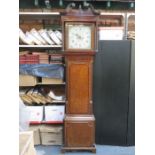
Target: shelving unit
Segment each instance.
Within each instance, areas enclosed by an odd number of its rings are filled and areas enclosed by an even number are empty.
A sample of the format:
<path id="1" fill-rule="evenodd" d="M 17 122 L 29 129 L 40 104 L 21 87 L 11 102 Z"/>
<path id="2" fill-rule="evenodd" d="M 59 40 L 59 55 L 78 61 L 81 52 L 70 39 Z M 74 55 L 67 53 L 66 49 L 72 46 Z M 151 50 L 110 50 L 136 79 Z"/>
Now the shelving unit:
<path id="1" fill-rule="evenodd" d="M 110 19 L 112 21 L 117 21 L 117 24 L 113 26 L 118 27 L 118 26 L 122 27 L 123 31 L 123 40 L 127 40 L 127 37 L 128 31 L 130 28 L 129 24 L 128 26 L 129 20 L 129 19 L 132 15 L 134 18 L 135 14 L 134 12 L 111 12 L 101 11 L 100 14 L 100 20 L 101 22 L 103 17 L 103 20 Z M 108 25 L 111 26 L 113 25 Z"/>
<path id="2" fill-rule="evenodd" d="M 30 23 L 31 25 L 31 22 L 28 23 L 27 21 L 39 21 L 39 25 L 41 22 L 43 26 L 43 28 L 46 28 L 46 24 L 47 22 L 47 26 L 55 26 L 55 25 L 50 25 L 50 22 L 56 18 L 58 21 L 60 17 L 60 13 L 58 12 L 19 12 L 19 16 L 20 24 L 22 24 L 24 23 L 25 25 Z M 48 52 L 49 55 L 53 53 L 52 52 L 53 50 L 54 54 L 57 54 L 58 51 L 58 54 L 62 55 L 64 54 L 59 52 L 62 51 L 62 45 L 26 45 L 20 44 L 19 47 L 19 52 L 23 51 L 27 51 L 27 50 L 33 53 L 33 51 L 36 52 Z M 65 94 L 65 88 L 66 84 L 65 82 L 59 83 L 46 84 L 39 82 L 37 82 L 35 86 L 24 86 L 20 86 L 20 89 L 34 88 L 36 86 L 47 87 L 49 87 L 53 89 L 54 90 L 56 86 L 59 89 L 60 86 L 62 90 L 63 88 Z M 33 125 L 38 125 L 43 124 L 52 125 L 57 124 L 62 125 L 63 123 L 63 121 L 47 121 L 44 120 L 40 121 L 30 121 L 30 124 Z M 50 106 L 54 105 L 56 106 L 61 105 L 65 105 L 66 101 L 67 100 L 52 100 L 51 102 L 44 105 L 36 105 L 39 106 L 43 106 L 43 107 L 47 106 L 51 105 Z M 59 25 L 56 26 L 60 26 L 59 27 L 58 31 L 59 30 L 61 29 L 61 26 Z M 35 24 L 34 27 L 35 29 Z M 33 26 L 32 24 L 31 26 Z M 62 62 L 61 64 L 63 64 Z M 30 104 L 29 106 L 31 106 Z"/>

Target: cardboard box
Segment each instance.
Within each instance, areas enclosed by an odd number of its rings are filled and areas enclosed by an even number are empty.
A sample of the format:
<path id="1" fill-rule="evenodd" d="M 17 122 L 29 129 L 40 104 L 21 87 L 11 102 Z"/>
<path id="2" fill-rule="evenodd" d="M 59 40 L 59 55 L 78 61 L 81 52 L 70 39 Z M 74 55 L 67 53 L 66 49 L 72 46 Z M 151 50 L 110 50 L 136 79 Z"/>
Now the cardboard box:
<path id="1" fill-rule="evenodd" d="M 30 125 L 29 127 L 29 131 L 32 131 L 33 133 L 34 146 L 35 145 L 40 145 L 41 143 L 40 129 L 41 125 Z"/>
<path id="2" fill-rule="evenodd" d="M 19 135 L 19 155 L 36 155 L 36 151 L 34 147 L 33 136 L 33 132 L 29 131 L 25 131 L 27 132 L 20 132 Z"/>
<path id="3" fill-rule="evenodd" d="M 63 59 L 64 57 L 62 55 L 58 54 L 51 54 L 50 57 L 50 63 L 63 63 Z"/>
<path id="4" fill-rule="evenodd" d="M 42 84 L 62 84 L 63 82 L 63 80 L 62 79 L 50 78 L 42 78 Z"/>
<path id="5" fill-rule="evenodd" d="M 23 55 L 20 55 L 19 58 L 19 63 L 22 64 L 38 64 L 39 62 L 39 55 L 27 54 Z"/>
<path id="6" fill-rule="evenodd" d="M 64 116 L 65 106 L 64 105 L 58 106 L 59 105 L 55 106 L 45 106 L 45 120 L 46 122 L 50 122 L 53 123 L 51 122 L 55 123 L 59 122 L 63 122 Z"/>
<path id="7" fill-rule="evenodd" d="M 24 31 L 22 32 L 31 31 L 32 28 L 33 30 L 34 26 L 36 30 L 39 30 L 44 28 L 43 25 L 42 20 L 21 20 L 20 22 L 20 26 L 19 27 Z"/>
<path id="8" fill-rule="evenodd" d="M 99 30 L 99 40 L 122 40 L 123 38 L 123 27 L 100 27 Z"/>
<path id="9" fill-rule="evenodd" d="M 39 52 L 33 52 L 33 55 L 39 55 L 39 63 L 42 64 L 49 64 L 49 56 L 47 52 L 43 53 Z"/>
<path id="10" fill-rule="evenodd" d="M 40 129 L 40 130 L 42 145 L 62 145 L 63 138 L 62 137 L 62 128 L 63 130 L 62 126 L 48 125 L 43 125 Z"/>
<path id="11" fill-rule="evenodd" d="M 27 106 L 27 108 L 30 112 L 30 122 L 33 123 L 40 123 L 43 119 L 43 106 Z"/>
<path id="12" fill-rule="evenodd" d="M 35 86 L 37 83 L 37 78 L 35 76 L 27 75 L 19 75 L 19 86 Z"/>

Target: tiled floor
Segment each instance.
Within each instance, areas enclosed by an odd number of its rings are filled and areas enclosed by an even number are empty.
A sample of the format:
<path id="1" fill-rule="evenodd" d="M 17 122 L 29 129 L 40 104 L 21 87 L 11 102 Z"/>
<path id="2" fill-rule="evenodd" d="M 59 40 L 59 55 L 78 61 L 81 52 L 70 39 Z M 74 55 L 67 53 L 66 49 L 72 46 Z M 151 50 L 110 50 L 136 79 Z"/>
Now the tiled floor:
<path id="1" fill-rule="evenodd" d="M 134 146 L 128 147 L 113 146 L 103 145 L 96 145 L 96 149 L 97 149 L 96 155 L 135 155 L 135 148 Z M 37 155 L 61 155 L 61 147 L 59 146 L 36 146 Z M 79 152 L 75 151 L 73 152 L 67 152 L 64 154 L 71 155 L 93 155 L 93 153 L 85 151 L 86 152 Z"/>

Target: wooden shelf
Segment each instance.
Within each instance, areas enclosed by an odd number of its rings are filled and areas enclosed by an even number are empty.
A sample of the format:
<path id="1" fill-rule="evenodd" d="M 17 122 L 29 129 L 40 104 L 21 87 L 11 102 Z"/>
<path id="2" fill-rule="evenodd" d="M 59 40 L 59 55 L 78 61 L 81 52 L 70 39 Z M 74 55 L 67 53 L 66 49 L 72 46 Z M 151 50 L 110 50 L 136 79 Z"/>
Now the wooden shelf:
<path id="1" fill-rule="evenodd" d="M 44 49 L 50 48 L 48 49 L 53 48 L 62 48 L 62 45 L 19 45 L 19 48 L 39 48 L 41 49 L 46 48 Z"/>
<path id="2" fill-rule="evenodd" d="M 60 15 L 60 13 L 58 12 L 19 12 L 19 15 L 36 15 L 40 16 L 53 15 L 51 16 L 56 15 Z"/>
<path id="3" fill-rule="evenodd" d="M 65 85 L 67 83 L 64 82 L 62 83 L 56 83 L 50 84 L 38 83 L 35 85 Z"/>
<path id="4" fill-rule="evenodd" d="M 33 125 L 46 124 L 63 124 L 63 121 L 30 121 L 30 124 Z"/>
<path id="5" fill-rule="evenodd" d="M 50 104 L 52 107 L 52 104 L 56 103 L 60 104 L 58 103 L 65 103 L 67 101 L 65 100 L 59 100 L 61 101 L 57 100 L 53 100 L 53 101 L 46 104 L 38 104 L 38 106 L 48 106 Z M 31 106 L 33 105 L 28 105 Z"/>
<path id="6" fill-rule="evenodd" d="M 56 83 L 50 84 L 38 83 L 36 85 L 28 86 L 18 86 L 21 87 L 35 87 L 37 85 L 47 86 L 56 85 L 66 85 L 66 83 L 64 82 L 62 83 Z"/>
<path id="7" fill-rule="evenodd" d="M 27 20 L 34 19 L 51 19 L 52 16 L 60 16 L 60 13 L 58 12 L 19 12 L 19 17 L 22 21 L 22 18 L 24 20 L 29 19 Z"/>
<path id="8" fill-rule="evenodd" d="M 126 13 L 116 12 L 100 12 L 100 15 L 104 15 L 115 16 L 123 16 L 124 18 L 125 14 Z"/>
<path id="9" fill-rule="evenodd" d="M 67 101 L 65 100 L 60 101 L 54 100 L 53 100 L 51 104 L 54 103 L 65 103 Z"/>

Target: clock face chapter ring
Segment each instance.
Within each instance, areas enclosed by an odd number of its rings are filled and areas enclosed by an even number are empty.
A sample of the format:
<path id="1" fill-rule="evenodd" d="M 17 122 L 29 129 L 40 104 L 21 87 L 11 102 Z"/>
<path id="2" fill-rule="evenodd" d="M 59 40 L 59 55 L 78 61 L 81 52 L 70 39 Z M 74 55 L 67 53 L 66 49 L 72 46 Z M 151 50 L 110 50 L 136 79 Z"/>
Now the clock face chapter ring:
<path id="1" fill-rule="evenodd" d="M 95 30 L 94 32 L 95 25 L 92 23 L 85 23 L 69 22 L 65 24 L 65 36 L 67 36 L 63 39 L 65 39 L 65 45 L 66 49 L 71 50 L 94 50 L 94 36 Z"/>

